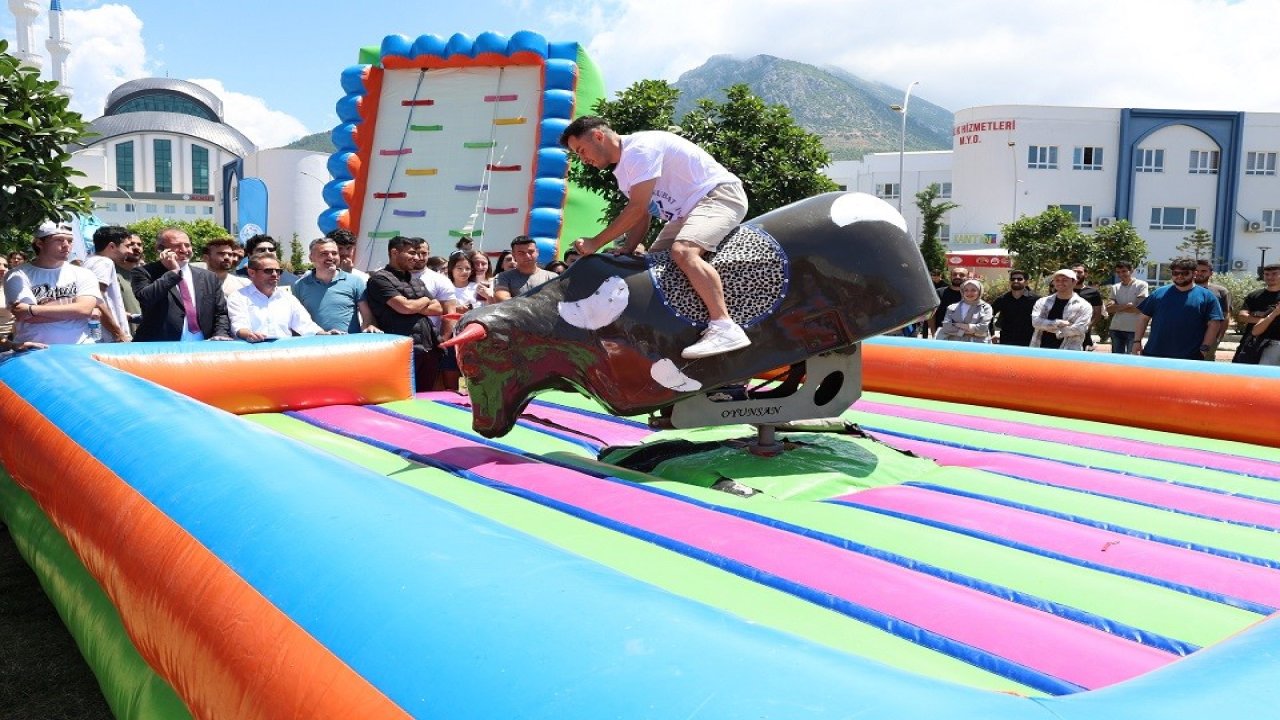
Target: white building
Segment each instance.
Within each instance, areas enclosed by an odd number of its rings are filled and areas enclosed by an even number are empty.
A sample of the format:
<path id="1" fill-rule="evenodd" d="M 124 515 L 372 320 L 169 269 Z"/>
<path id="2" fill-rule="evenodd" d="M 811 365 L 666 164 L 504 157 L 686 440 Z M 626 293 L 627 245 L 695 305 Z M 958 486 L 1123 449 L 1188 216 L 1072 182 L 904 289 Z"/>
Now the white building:
<path id="1" fill-rule="evenodd" d="M 103 116 L 89 122 L 89 130 L 97 134 L 72 156 L 71 165 L 87 175 L 79 182 L 104 188 L 96 195 L 98 216 L 107 224 L 126 224 L 157 215 L 174 220 L 207 219 L 222 223 L 221 168 L 256 151 L 254 144 L 235 128 L 223 122 L 222 103 L 211 91 L 193 83 L 165 78 L 145 78 L 124 83 L 109 94 Z"/>
<path id="2" fill-rule="evenodd" d="M 1175 247 L 1197 227 L 1211 232 L 1222 270 L 1254 270 L 1280 229 L 1280 179 L 1277 175 L 1277 155 L 1280 151 L 1280 113 L 1259 113 L 1005 105 L 969 108 L 956 113 L 952 152 L 907 153 L 902 160 L 903 210 L 910 226 L 919 229 L 919 215 L 914 206 L 914 194 L 932 182 L 939 183 L 959 207 L 949 212 L 943 238 L 950 251 L 976 251 L 998 244 L 1002 224 L 1024 215 L 1035 215 L 1056 204 L 1071 213 L 1083 229 L 1093 229 L 1118 219 L 1128 219 L 1148 243 L 1150 263 L 1164 263 L 1179 253 Z M 897 204 L 899 153 L 878 153 L 859 161 L 834 164 L 827 172 L 838 184 L 879 195 Z"/>

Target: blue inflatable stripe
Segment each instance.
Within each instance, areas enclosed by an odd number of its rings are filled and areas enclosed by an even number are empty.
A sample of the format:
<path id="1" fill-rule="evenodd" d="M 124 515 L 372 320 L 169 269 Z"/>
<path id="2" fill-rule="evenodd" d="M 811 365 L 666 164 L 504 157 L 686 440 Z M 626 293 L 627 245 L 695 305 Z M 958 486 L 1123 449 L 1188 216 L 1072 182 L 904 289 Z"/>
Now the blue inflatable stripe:
<path id="1" fill-rule="evenodd" d="M 1030 453 L 990 448 L 951 441 L 941 440 L 911 433 L 891 430 L 871 425 L 859 423 L 860 427 L 865 430 L 885 435 L 924 442 L 931 444 L 972 451 L 1041 460 L 1048 460 L 1070 467 L 1102 471 L 1114 474 L 1183 487 L 1209 493 L 1241 498 L 1260 503 L 1280 505 L 1280 500 L 1232 492 L 1226 490 L 1121 470 L 1073 462 Z M 1239 522 L 1218 518 L 1212 518 L 1224 522 L 1235 523 Z M 1255 478 L 1269 482 L 1274 482 L 1269 478 Z M 1174 509 L 1161 507 L 1176 513 Z M 1220 471 L 1226 474 L 1234 474 L 1227 471 Z"/>
<path id="2" fill-rule="evenodd" d="M 1145 532 L 1103 521 L 1099 521 L 988 495 L 966 491 L 936 484 L 920 482 L 907 482 L 902 485 L 924 488 L 961 497 L 965 497 L 1025 511 L 1151 541 L 1274 569 L 1280 569 L 1280 562 L 1269 559 Z"/>
<path id="3" fill-rule="evenodd" d="M 831 546 L 873 558 L 1050 614 L 1120 637 L 1184 657 L 1199 649 L 1197 645 L 1170 638 L 1023 592 L 955 572 L 845 538 L 762 515 L 698 500 L 681 494 L 664 491 L 659 494 L 665 498 L 711 512 L 723 514 L 777 530 L 818 541 Z M 504 444 L 453 433 L 447 426 L 403 414 L 384 408 L 369 408 L 403 421 L 442 431 L 541 462 L 549 462 L 548 458 L 533 455 Z M 622 483 L 628 487 L 650 491 L 655 490 L 647 485 L 630 482 L 589 469 L 576 467 L 570 464 L 551 461 L 555 465 L 602 480 Z"/>
<path id="4" fill-rule="evenodd" d="M 903 620 L 762 571 L 752 566 L 686 544 L 521 488 L 514 487 L 426 455 L 416 453 L 389 442 L 336 427 L 295 412 L 287 412 L 290 416 L 319 428 L 378 448 L 417 463 L 451 473 L 459 477 L 539 504 L 698 560 L 744 578 L 804 599 L 927 648 L 960 660 L 987 671 L 1049 694 L 1060 695 L 1081 692 L 1084 688 L 925 629 Z M 473 436 L 457 433 L 450 428 L 418 420 L 423 425 L 476 442 Z M 480 441 L 487 445 L 520 457 L 532 457 L 518 450 L 490 441 Z M 619 479 L 605 476 L 599 479 L 625 482 Z"/>
<path id="5" fill-rule="evenodd" d="M 990 533 L 900 511 L 861 504 L 845 500 L 828 500 L 828 502 L 936 528 L 1084 568 L 1142 582 L 1202 599 L 1260 614 L 1266 616 L 1276 612 L 1277 608 L 1245 599 L 1235 597 L 1149 575 L 1097 563 L 1007 538 Z"/>

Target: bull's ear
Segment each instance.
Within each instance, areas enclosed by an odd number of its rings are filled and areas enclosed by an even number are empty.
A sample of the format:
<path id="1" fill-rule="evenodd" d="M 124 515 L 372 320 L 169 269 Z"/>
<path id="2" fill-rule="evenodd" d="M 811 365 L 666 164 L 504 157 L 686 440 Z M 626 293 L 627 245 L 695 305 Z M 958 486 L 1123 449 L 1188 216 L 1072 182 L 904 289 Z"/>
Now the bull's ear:
<path id="1" fill-rule="evenodd" d="M 476 322 L 472 322 L 464 327 L 460 333 L 455 334 L 453 338 L 440 343 L 440 347 L 447 348 L 484 340 L 489 335 L 484 325 Z"/>

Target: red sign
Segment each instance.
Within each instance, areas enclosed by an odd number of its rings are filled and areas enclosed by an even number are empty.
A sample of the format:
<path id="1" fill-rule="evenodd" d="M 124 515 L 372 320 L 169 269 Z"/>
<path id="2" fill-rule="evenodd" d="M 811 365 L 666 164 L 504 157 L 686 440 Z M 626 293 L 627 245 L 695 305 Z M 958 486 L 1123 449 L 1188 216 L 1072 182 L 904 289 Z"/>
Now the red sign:
<path id="1" fill-rule="evenodd" d="M 1006 255 L 981 255 L 959 254 L 947 254 L 947 265 L 955 267 L 994 268 L 1012 268 L 1011 258 Z"/>
<path id="2" fill-rule="evenodd" d="M 953 127 L 953 135 L 956 139 L 956 145 L 962 145 L 975 144 L 981 142 L 981 134 L 986 132 L 999 131 L 1009 132 L 1016 129 L 1016 120 L 1010 119 L 1006 120 L 1000 120 L 958 124 Z"/>

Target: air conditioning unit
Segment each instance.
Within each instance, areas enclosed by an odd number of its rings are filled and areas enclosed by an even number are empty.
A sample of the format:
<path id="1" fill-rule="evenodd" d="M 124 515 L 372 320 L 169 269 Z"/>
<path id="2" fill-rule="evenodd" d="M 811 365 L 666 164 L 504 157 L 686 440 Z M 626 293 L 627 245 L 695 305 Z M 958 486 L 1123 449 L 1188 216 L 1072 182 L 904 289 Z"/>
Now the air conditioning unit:
<path id="1" fill-rule="evenodd" d="M 1116 217 L 1099 217 L 1094 220 L 1094 227 L 1101 228 L 1109 226 L 1116 222 Z"/>
<path id="2" fill-rule="evenodd" d="M 1258 221 L 1248 221 L 1246 224 L 1246 232 L 1259 233 L 1263 231 L 1263 226 L 1262 222 Z"/>
<path id="3" fill-rule="evenodd" d="M 1238 259 L 1232 262 L 1232 271 L 1242 271 L 1246 269 L 1246 261 Z"/>

